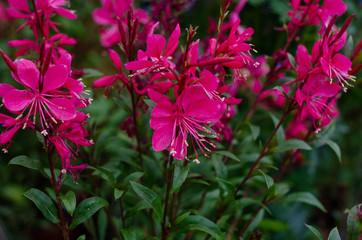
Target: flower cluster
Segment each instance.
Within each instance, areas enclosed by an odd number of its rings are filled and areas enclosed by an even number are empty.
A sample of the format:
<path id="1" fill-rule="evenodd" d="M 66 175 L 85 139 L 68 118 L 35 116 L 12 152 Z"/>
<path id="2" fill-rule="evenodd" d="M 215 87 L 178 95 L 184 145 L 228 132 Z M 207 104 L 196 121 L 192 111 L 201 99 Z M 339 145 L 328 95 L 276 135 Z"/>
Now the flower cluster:
<path id="1" fill-rule="evenodd" d="M 253 34 L 253 28 L 240 28 L 240 19 L 234 16 L 233 22 L 229 24 L 229 28 L 220 29 L 217 38 L 210 38 L 207 42 L 203 42 L 204 54 L 199 56 L 200 40 L 192 41 L 196 31 L 193 27 L 188 28 L 186 45 L 182 54 L 179 50 L 179 40 L 181 33 L 179 23 L 175 26 L 167 41 L 163 35 L 155 33 L 158 23 L 149 31 L 146 42 L 146 51 L 138 50 L 136 58 L 131 56 L 130 50 L 132 40 L 122 38 L 124 30 L 119 28 L 123 50 L 128 58 L 128 62 L 123 67 L 129 71 L 128 77 L 124 74 L 121 60 L 114 50 L 109 49 L 109 54 L 113 63 L 121 73 L 115 75 L 102 77 L 94 82 L 93 87 L 105 87 L 107 96 L 112 85 L 117 82 L 121 83 L 121 89 L 125 88 L 131 92 L 135 91 L 138 95 L 147 95 L 156 104 L 152 110 L 150 124 L 154 132 L 152 139 L 153 150 L 158 151 L 168 149 L 171 155 L 177 159 L 188 159 L 188 147 L 194 149 L 195 155 L 194 161 L 198 163 L 198 148 L 205 155 L 217 147 L 211 138 L 218 139 L 222 136 L 230 142 L 231 132 L 227 125 L 227 119 L 231 117 L 235 111 L 232 106 L 240 103 L 241 99 L 235 98 L 229 91 L 233 86 L 227 84 L 227 71 L 238 72 L 247 67 L 255 68 L 259 65 L 252 57 L 249 52 L 252 48 L 251 44 L 246 42 Z M 136 24 L 138 20 L 132 20 L 128 31 Z M 228 6 L 224 6 L 222 10 L 225 13 Z"/>
<path id="2" fill-rule="evenodd" d="M 75 161 L 77 151 L 72 148 L 68 142 L 78 145 L 89 146 L 93 144 L 92 140 L 87 140 L 88 134 L 84 126 L 88 117 L 87 115 L 76 110 L 86 107 L 91 101 L 85 97 L 84 85 L 76 76 L 71 67 L 72 57 L 62 46 L 76 44 L 75 40 L 59 32 L 55 26 L 59 25 L 50 19 L 56 14 L 72 19 L 77 17 L 72 10 L 64 8 L 65 1 L 49 0 L 35 1 L 31 11 L 27 1 L 9 0 L 10 8 L 6 10 L 11 18 L 27 19 L 20 29 L 28 25 L 34 34 L 34 40 L 26 39 L 9 41 L 8 46 L 21 48 L 16 52 L 16 57 L 31 53 L 37 53 L 39 57 L 34 62 L 24 58 L 13 61 L 1 50 L 1 55 L 9 67 L 16 82 L 22 85 L 22 89 L 18 89 L 8 84 L 0 83 L 0 96 L 3 102 L 3 106 L 9 111 L 9 115 L 1 114 L 0 123 L 5 129 L 0 135 L 0 145 L 6 145 L 2 151 L 7 152 L 15 133 L 21 129 L 33 129 L 44 136 L 46 146 L 50 149 L 56 150 L 60 157 L 62 164 L 62 169 L 60 177 L 66 172 L 70 172 L 76 181 L 79 171 L 85 168 L 87 164 L 76 166 L 69 164 L 72 157 Z M 56 33 L 51 37 L 50 28 Z"/>

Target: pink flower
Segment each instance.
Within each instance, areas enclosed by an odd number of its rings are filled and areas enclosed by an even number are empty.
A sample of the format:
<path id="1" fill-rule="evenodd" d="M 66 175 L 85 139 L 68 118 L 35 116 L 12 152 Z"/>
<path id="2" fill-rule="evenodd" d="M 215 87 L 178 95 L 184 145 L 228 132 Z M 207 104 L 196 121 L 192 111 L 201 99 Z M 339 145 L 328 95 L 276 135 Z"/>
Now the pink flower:
<path id="1" fill-rule="evenodd" d="M 72 101 L 68 99 L 66 95 L 61 90 L 57 94 L 53 94 L 54 91 L 62 87 L 68 79 L 68 71 L 66 66 L 62 64 L 59 64 L 49 67 L 45 74 L 41 74 L 34 63 L 25 59 L 21 59 L 14 62 L 17 68 L 17 73 L 19 77 L 14 76 L 16 80 L 26 88 L 26 90 L 13 89 L 9 91 L 4 95 L 3 100 L 4 106 L 11 112 L 19 114 L 19 118 L 25 116 L 25 120 L 28 121 L 33 114 L 33 123 L 35 123 L 38 116 L 45 136 L 47 133 L 45 129 L 48 127 L 47 118 L 49 118 L 55 123 L 59 120 L 63 121 L 72 119 L 76 116 L 75 107 Z"/>
<path id="2" fill-rule="evenodd" d="M 119 56 L 114 50 L 110 49 L 108 51 L 113 64 L 119 71 L 119 73 L 114 75 L 109 76 L 105 76 L 98 79 L 93 83 L 93 88 L 105 88 L 106 93 L 104 94 L 107 96 L 113 84 L 118 80 L 119 80 L 125 84 L 129 82 L 128 78 L 124 75 L 123 70 L 122 64 L 121 60 Z"/>
<path id="3" fill-rule="evenodd" d="M 205 92 L 201 86 L 192 86 L 183 91 L 174 104 L 165 97 L 153 98 L 157 103 L 152 112 L 150 122 L 151 128 L 155 130 L 152 139 L 152 144 L 155 151 L 161 151 L 169 147 L 170 154 L 177 159 L 183 159 L 187 157 L 188 135 L 190 135 L 191 142 L 196 154 L 196 161 L 198 157 L 195 144 L 195 143 L 205 155 L 204 149 L 209 152 L 208 145 L 214 146 L 207 141 L 202 133 L 213 134 L 209 129 L 205 128 L 205 125 L 217 122 L 221 118 L 226 107 L 226 105 L 220 101 L 209 99 L 205 94 Z"/>
<path id="4" fill-rule="evenodd" d="M 163 71 L 167 68 L 173 68 L 176 66 L 172 62 L 167 59 L 171 56 L 178 46 L 180 34 L 180 27 L 178 23 L 170 37 L 166 47 L 166 41 L 164 37 L 158 34 L 153 34 L 148 37 L 147 42 L 147 48 L 146 52 L 139 50 L 138 54 L 137 61 L 133 61 L 125 64 L 125 68 L 129 70 L 133 70 L 141 73 L 151 71 L 157 72 L 159 71 Z"/>

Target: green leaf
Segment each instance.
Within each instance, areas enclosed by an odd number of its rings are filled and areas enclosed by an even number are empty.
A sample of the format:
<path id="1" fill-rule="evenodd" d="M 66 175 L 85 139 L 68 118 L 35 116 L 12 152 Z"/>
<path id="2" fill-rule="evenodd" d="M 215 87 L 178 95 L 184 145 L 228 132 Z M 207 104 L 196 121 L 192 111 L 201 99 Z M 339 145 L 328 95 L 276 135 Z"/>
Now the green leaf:
<path id="1" fill-rule="evenodd" d="M 65 194 L 66 195 L 61 195 L 60 198 L 61 199 L 64 206 L 67 211 L 70 215 L 73 215 L 76 205 L 76 197 L 74 193 L 75 192 L 70 191 Z"/>
<path id="2" fill-rule="evenodd" d="M 336 227 L 332 229 L 328 237 L 328 240 L 341 240 L 341 238 L 338 231 L 337 227 Z"/>
<path id="3" fill-rule="evenodd" d="M 123 186 L 125 191 L 128 190 L 129 186 L 129 182 L 131 181 L 135 181 L 141 178 L 144 174 L 143 172 L 134 172 L 130 174 L 126 177 L 124 179 L 122 183 L 122 187 Z"/>
<path id="4" fill-rule="evenodd" d="M 259 225 L 259 228 L 276 232 L 287 231 L 289 228 L 289 226 L 285 223 L 282 221 L 272 219 L 268 219 L 266 218 L 262 220 Z"/>
<path id="5" fill-rule="evenodd" d="M 258 126 L 253 125 L 249 123 L 248 125 L 249 125 L 254 142 L 258 137 L 260 133 L 260 127 Z"/>
<path id="6" fill-rule="evenodd" d="M 341 161 L 341 151 L 339 145 L 333 141 L 329 139 L 324 139 L 324 140 L 329 147 L 334 151 L 337 157 L 339 162 L 341 163 L 342 159 Z"/>
<path id="7" fill-rule="evenodd" d="M 191 213 L 192 212 L 188 211 L 184 213 L 179 216 L 175 219 L 174 224 L 176 224 L 176 225 L 180 223 L 188 217 Z"/>
<path id="8" fill-rule="evenodd" d="M 190 166 L 188 165 L 184 167 L 176 165 L 175 164 L 174 175 L 172 185 L 172 193 L 178 193 L 181 187 L 185 181 L 188 175 L 189 169 L 190 171 Z"/>
<path id="9" fill-rule="evenodd" d="M 80 236 L 76 239 L 79 240 L 86 240 L 86 235 L 84 234 Z"/>
<path id="10" fill-rule="evenodd" d="M 136 234 L 134 230 L 122 229 L 121 231 L 123 236 L 125 240 L 137 240 L 136 238 Z"/>
<path id="11" fill-rule="evenodd" d="M 305 226 L 316 236 L 319 240 L 323 240 L 322 236 L 318 230 L 314 227 L 305 223 Z"/>
<path id="12" fill-rule="evenodd" d="M 358 240 L 360 232 L 358 228 L 358 223 L 354 217 L 351 213 L 349 213 L 347 219 L 347 240 Z"/>
<path id="13" fill-rule="evenodd" d="M 60 221 L 58 215 L 56 208 L 50 198 L 46 194 L 39 190 L 34 188 L 29 189 L 31 190 L 26 191 L 23 195 L 29 199 L 34 202 L 34 203 L 47 219 L 53 223 L 57 224 Z"/>
<path id="14" fill-rule="evenodd" d="M 285 140 L 285 135 L 284 131 L 283 126 L 280 126 L 277 131 L 276 134 L 276 136 L 278 144 L 280 144 L 284 142 Z M 276 116 L 270 112 L 269 113 L 270 117 L 271 117 L 274 124 L 274 127 L 276 127 L 279 121 L 277 117 L 276 119 Z"/>
<path id="15" fill-rule="evenodd" d="M 100 209 L 103 207 L 108 206 L 108 202 L 104 199 L 99 197 L 92 197 L 82 201 L 76 208 L 74 212 L 74 215 L 73 220 L 69 228 L 74 230 L 74 228 L 88 219 L 93 215 Z"/>
<path id="16" fill-rule="evenodd" d="M 296 66 L 296 62 L 294 56 L 289 53 L 287 53 L 289 61 L 295 71 L 297 69 Z"/>
<path id="17" fill-rule="evenodd" d="M 348 40 L 347 40 L 345 45 L 344 48 L 344 55 L 349 58 L 353 55 L 354 49 L 354 44 L 353 37 L 351 36 L 349 36 Z"/>
<path id="18" fill-rule="evenodd" d="M 318 208 L 324 212 L 328 212 L 327 211 L 317 198 L 311 193 L 309 192 L 296 192 L 298 193 L 293 193 L 286 196 L 281 199 L 281 201 L 285 203 L 296 202 L 301 202 L 314 206 Z"/>
<path id="19" fill-rule="evenodd" d="M 114 197 L 115 201 L 119 199 L 124 193 L 126 191 L 121 190 L 117 188 L 114 188 Z"/>
<path id="20" fill-rule="evenodd" d="M 113 186 L 115 186 L 116 183 L 115 178 L 112 172 L 102 167 L 94 168 L 96 167 L 88 166 L 88 168 L 94 170 L 94 175 L 98 175 L 99 176 L 110 183 Z"/>
<path id="21" fill-rule="evenodd" d="M 99 234 L 99 240 L 105 240 L 107 232 L 107 226 L 109 225 L 107 217 L 107 215 L 104 210 L 102 211 L 100 211 L 97 217 L 97 231 Z"/>
<path id="22" fill-rule="evenodd" d="M 184 232 L 195 230 L 202 231 L 209 234 L 218 240 L 222 240 L 225 239 L 223 234 L 218 226 L 213 222 L 206 218 L 202 216 L 193 215 L 187 217 L 181 222 L 173 227 L 170 231 L 177 232 L 179 231 Z"/>
<path id="23" fill-rule="evenodd" d="M 298 149 L 308 150 L 312 150 L 312 148 L 304 141 L 297 139 L 291 139 L 277 146 L 275 151 L 278 152 L 283 152 Z"/>
<path id="24" fill-rule="evenodd" d="M 273 178 L 266 174 L 261 170 L 260 169 L 255 172 L 256 173 L 260 173 L 257 175 L 260 175 L 264 177 L 265 182 L 267 186 L 267 188 L 271 188 L 269 187 L 273 186 L 274 182 Z"/>
<path id="25" fill-rule="evenodd" d="M 38 160 L 35 160 L 23 155 L 19 156 L 18 156 L 10 160 L 11 161 L 7 164 L 10 165 L 19 165 L 30 169 L 39 170 L 45 177 L 49 178 L 49 177 L 44 170 L 42 163 Z"/>
<path id="26" fill-rule="evenodd" d="M 264 217 L 264 209 L 262 209 L 253 219 L 248 228 L 245 234 L 246 235 L 247 235 L 255 230 L 259 225 L 263 219 Z"/>
<path id="27" fill-rule="evenodd" d="M 156 193 L 155 193 L 150 189 L 142 185 L 132 181 L 130 181 L 130 184 L 132 188 L 137 194 L 140 197 L 151 207 L 159 218 L 162 218 L 162 207 L 160 198 L 158 197 Z"/>
<path id="28" fill-rule="evenodd" d="M 234 184 L 231 183 L 222 179 L 217 179 L 218 182 L 222 190 L 226 192 L 227 193 L 227 197 L 232 198 L 230 199 L 234 199 L 234 194 L 235 188 Z"/>
<path id="29" fill-rule="evenodd" d="M 86 79 L 95 77 L 99 77 L 104 76 L 102 75 L 104 74 L 99 71 L 94 69 L 88 68 L 84 69 L 83 69 L 85 73 L 85 76 L 84 74 L 83 79 Z"/>
<path id="30" fill-rule="evenodd" d="M 225 156 L 239 162 L 241 162 L 241 160 L 236 156 L 232 153 L 227 151 L 217 151 L 213 152 L 213 154 L 217 154 L 220 155 Z"/>
<path id="31" fill-rule="evenodd" d="M 156 103 L 150 99 L 143 99 L 143 100 L 146 104 L 147 105 L 148 105 L 150 109 L 153 109 L 156 105 Z"/>

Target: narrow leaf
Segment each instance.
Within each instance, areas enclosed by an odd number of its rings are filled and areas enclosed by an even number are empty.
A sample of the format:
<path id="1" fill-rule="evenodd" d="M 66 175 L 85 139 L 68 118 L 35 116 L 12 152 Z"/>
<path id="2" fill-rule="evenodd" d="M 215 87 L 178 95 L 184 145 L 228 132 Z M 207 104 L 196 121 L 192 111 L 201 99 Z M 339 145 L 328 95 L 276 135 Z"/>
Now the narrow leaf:
<path id="1" fill-rule="evenodd" d="M 333 141 L 329 139 L 324 139 L 327 144 L 335 153 L 337 157 L 339 162 L 341 163 L 341 151 L 339 145 Z"/>
<path id="2" fill-rule="evenodd" d="M 338 231 L 337 227 L 336 227 L 332 229 L 328 237 L 328 240 L 341 240 L 341 238 Z"/>
<path id="3" fill-rule="evenodd" d="M 284 142 L 285 140 L 285 135 L 284 131 L 283 126 L 280 126 L 277 131 L 276 134 L 276 136 L 278 144 L 280 144 Z M 271 117 L 274 124 L 274 127 L 276 127 L 279 121 L 277 117 L 273 114 L 270 111 L 269 113 L 270 117 Z"/>
<path id="4" fill-rule="evenodd" d="M 273 186 L 274 182 L 273 178 L 266 174 L 261 170 L 260 169 L 256 172 L 259 172 L 264 178 L 265 182 L 267 186 L 267 188 L 271 188 L 269 187 Z"/>
<path id="5" fill-rule="evenodd" d="M 294 56 L 289 53 L 287 53 L 289 61 L 294 70 L 298 69 L 296 67 L 296 62 Z"/>
<path id="6" fill-rule="evenodd" d="M 216 154 L 220 155 L 225 156 L 239 162 L 241 162 L 241 160 L 236 156 L 232 153 L 227 151 L 215 151 L 214 154 Z"/>
<path id="7" fill-rule="evenodd" d="M 70 229 L 74 229 L 74 228 L 88 219 L 93 215 L 100 209 L 103 207 L 108 206 L 108 202 L 104 199 L 99 197 L 92 197 L 82 201 L 77 207 L 74 212 L 74 217 L 72 222 L 70 226 Z"/>
<path id="8" fill-rule="evenodd" d="M 301 202 L 314 206 L 318 208 L 324 212 L 328 212 L 327 211 L 323 205 L 320 202 L 312 193 L 308 192 L 299 192 L 295 193 L 292 193 L 281 199 L 281 201 L 285 203 L 296 202 Z"/>
<path id="9" fill-rule="evenodd" d="M 158 197 L 156 193 L 155 193 L 150 189 L 142 185 L 132 181 L 130 181 L 130 184 L 132 188 L 137 194 L 140 197 L 148 204 L 161 219 L 162 215 L 162 207 L 160 198 Z"/>
<path id="10" fill-rule="evenodd" d="M 190 169 L 189 165 L 185 166 L 186 167 L 175 165 L 174 175 L 172 185 L 172 192 L 174 193 L 178 193 L 181 187 L 185 181 L 187 177 L 188 173 Z"/>
<path id="11" fill-rule="evenodd" d="M 34 203 L 47 219 L 52 222 L 56 224 L 60 221 L 58 215 L 56 208 L 51 200 L 46 194 L 39 190 L 34 188 L 29 189 L 31 190 L 26 191 L 23 195 L 29 199 L 34 202 Z"/>
<path id="12" fill-rule="evenodd" d="M 185 232 L 189 231 L 194 230 L 202 231 L 209 234 L 215 238 L 219 240 L 225 239 L 219 227 L 213 222 L 206 218 L 202 216 L 200 216 L 193 215 L 187 217 L 181 222 L 175 226 L 170 230 L 172 231 L 179 232 L 177 231 Z"/>
<path id="13" fill-rule="evenodd" d="M 276 152 L 283 152 L 298 149 L 308 150 L 312 150 L 312 148 L 305 142 L 301 140 L 297 139 L 291 139 L 285 142 L 284 142 L 276 147 Z"/>
<path id="14" fill-rule="evenodd" d="M 121 190 L 117 188 L 114 188 L 114 199 L 117 200 L 123 195 L 125 191 Z"/>
<path id="15" fill-rule="evenodd" d="M 136 234 L 134 230 L 122 229 L 121 231 L 123 236 L 125 240 L 136 240 Z"/>
<path id="16" fill-rule="evenodd" d="M 23 155 L 19 156 L 18 156 L 10 160 L 11 161 L 7 164 L 10 165 L 19 165 L 30 169 L 39 170 L 42 174 L 43 175 L 48 178 L 49 177 L 45 172 L 41 162 L 39 160 L 35 160 Z"/>
<path id="17" fill-rule="evenodd" d="M 350 213 L 347 218 L 347 240 L 359 240 L 359 236 L 360 232 L 358 228 L 358 223 L 352 214 Z"/>
<path id="18" fill-rule="evenodd" d="M 61 199 L 64 206 L 67 211 L 70 215 L 73 215 L 76 205 L 76 197 L 74 193 L 75 192 L 69 191 L 67 194 L 60 196 L 60 200 Z"/>
<path id="19" fill-rule="evenodd" d="M 314 227 L 305 223 L 305 225 L 318 239 L 319 240 L 323 240 L 323 239 L 319 231 Z"/>

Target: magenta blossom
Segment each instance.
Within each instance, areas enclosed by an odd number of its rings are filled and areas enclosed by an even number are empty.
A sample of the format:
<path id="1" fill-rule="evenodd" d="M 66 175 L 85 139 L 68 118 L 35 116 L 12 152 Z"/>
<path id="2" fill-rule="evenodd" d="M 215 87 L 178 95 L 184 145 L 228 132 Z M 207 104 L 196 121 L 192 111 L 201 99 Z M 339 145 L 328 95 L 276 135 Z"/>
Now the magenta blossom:
<path id="1" fill-rule="evenodd" d="M 166 46 L 166 39 L 161 35 L 157 34 L 153 34 L 148 37 L 147 42 L 147 48 L 146 52 L 139 50 L 137 56 L 138 61 L 133 61 L 125 64 L 125 69 L 137 71 L 138 74 L 150 71 L 158 72 L 160 71 L 164 71 L 168 68 L 174 68 L 175 64 L 170 61 L 169 58 L 177 48 L 179 42 L 180 32 L 180 27 L 178 23 L 170 37 L 170 38 Z"/>
<path id="2" fill-rule="evenodd" d="M 190 135 L 191 143 L 195 151 L 196 157 L 195 161 L 198 162 L 198 155 L 196 149 L 195 143 L 205 155 L 204 149 L 209 152 L 208 145 L 214 146 L 213 144 L 208 142 L 203 134 L 212 134 L 212 132 L 204 126 L 209 124 L 216 123 L 222 116 L 226 106 L 223 102 L 216 100 L 209 99 L 206 95 L 204 89 L 199 86 L 193 86 L 186 89 L 177 99 L 174 105 L 166 96 L 162 97 L 155 97 L 152 99 L 158 103 L 153 109 L 150 122 L 151 128 L 155 130 L 152 139 L 152 144 L 155 151 L 161 151 L 169 147 L 170 154 L 177 159 L 183 159 L 187 157 L 187 146 L 189 146 L 188 135 Z"/>
<path id="3" fill-rule="evenodd" d="M 42 134 L 46 135 L 48 126 L 47 120 L 48 118 L 55 123 L 59 120 L 62 121 L 73 119 L 76 115 L 75 107 L 72 101 L 68 99 L 64 92 L 59 91 L 54 94 L 55 90 L 59 89 L 64 85 L 68 78 L 68 71 L 66 66 L 62 64 L 57 64 L 48 68 L 48 69 L 43 76 L 33 62 L 25 59 L 21 59 L 14 62 L 17 69 L 18 79 L 15 75 L 15 80 L 22 84 L 27 90 L 19 90 L 14 88 L 6 93 L 3 98 L 4 106 L 10 111 L 19 115 L 18 119 L 24 117 L 26 121 L 30 120 L 32 115 L 34 125 L 38 116 L 43 130 Z M 9 84 L 5 87 L 9 88 Z M 26 123 L 24 125 L 25 128 Z"/>

